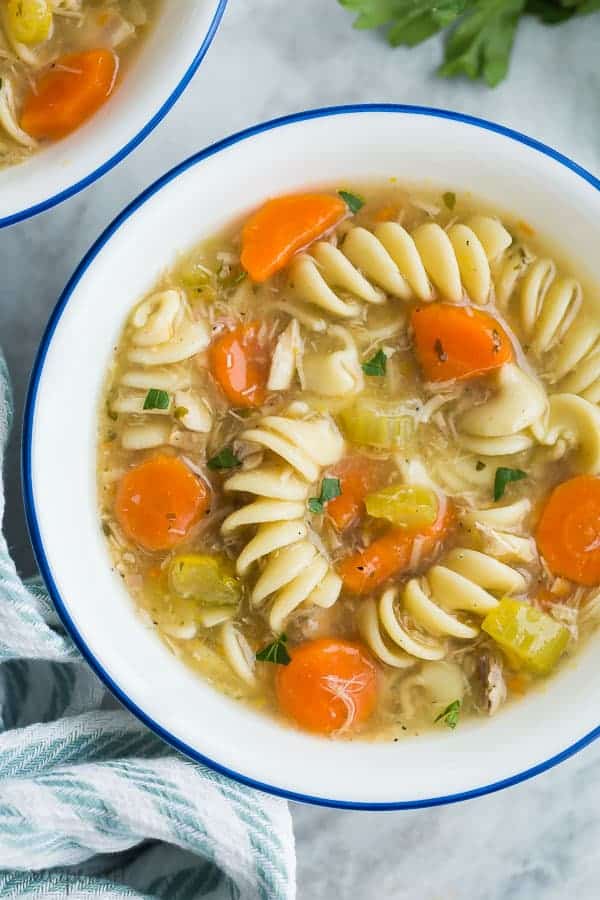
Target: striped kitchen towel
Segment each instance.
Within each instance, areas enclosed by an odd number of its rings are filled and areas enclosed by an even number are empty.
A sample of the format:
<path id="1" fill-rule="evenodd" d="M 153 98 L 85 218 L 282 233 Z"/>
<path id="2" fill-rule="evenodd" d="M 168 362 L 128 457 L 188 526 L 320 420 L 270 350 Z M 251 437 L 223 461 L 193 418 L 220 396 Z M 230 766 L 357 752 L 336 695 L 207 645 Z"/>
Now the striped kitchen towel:
<path id="1" fill-rule="evenodd" d="M 114 702 L 81 657 L 58 620 L 41 581 L 21 582 L 9 555 L 5 537 L 0 532 L 0 897 L 85 898 L 167 898 L 171 900 L 205 897 L 274 900 L 292 900 L 295 895 L 295 856 L 288 804 L 242 786 L 177 754 Z M 0 353 L 0 471 L 11 418 L 11 399 L 6 366 Z M 4 513 L 4 495 L 0 481 L 0 523 Z"/>

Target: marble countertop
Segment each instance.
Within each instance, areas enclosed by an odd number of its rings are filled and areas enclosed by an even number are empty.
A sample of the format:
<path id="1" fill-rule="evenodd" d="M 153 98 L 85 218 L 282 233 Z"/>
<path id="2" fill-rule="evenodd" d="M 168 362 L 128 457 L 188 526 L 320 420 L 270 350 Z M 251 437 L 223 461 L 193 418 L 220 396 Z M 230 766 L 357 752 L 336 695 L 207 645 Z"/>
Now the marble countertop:
<path id="1" fill-rule="evenodd" d="M 519 31 L 509 77 L 496 91 L 461 80 L 444 81 L 433 76 L 442 51 L 436 39 L 413 51 L 390 50 L 379 35 L 351 30 L 351 17 L 332 0 L 305 0 L 295 5 L 276 0 L 231 0 L 223 24 L 204 63 L 184 97 L 146 142 L 112 173 L 60 207 L 0 233 L 0 341 L 7 356 L 20 414 L 30 366 L 44 325 L 63 286 L 86 249 L 113 216 L 147 184 L 193 151 L 254 122 L 310 107 L 353 102 L 400 102 L 451 108 L 497 120 L 551 144 L 597 174 L 600 170 L 600 69 L 597 64 L 600 35 L 600 17 L 578 20 L 554 30 L 528 21 Z M 600 743 L 556 769 L 525 784 L 486 798 L 445 808 L 393 813 L 357 813 L 293 806 L 297 834 L 300 900 L 324 900 L 331 897 L 388 900 L 585 900 L 599 897 L 595 862 L 600 838 Z M 10 545 L 23 574 L 32 573 L 34 565 L 26 534 L 19 486 L 18 433 L 15 429 L 8 457 L 6 529 Z"/>

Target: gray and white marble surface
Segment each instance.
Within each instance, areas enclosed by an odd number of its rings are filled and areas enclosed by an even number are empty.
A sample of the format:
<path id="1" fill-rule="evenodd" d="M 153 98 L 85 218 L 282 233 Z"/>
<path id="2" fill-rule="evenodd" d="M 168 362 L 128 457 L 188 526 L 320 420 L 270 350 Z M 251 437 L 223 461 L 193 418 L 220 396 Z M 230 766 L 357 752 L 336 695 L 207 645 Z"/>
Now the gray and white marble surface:
<path id="1" fill-rule="evenodd" d="M 379 35 L 351 30 L 351 16 L 331 0 L 285 3 L 281 0 L 231 0 L 223 24 L 202 67 L 184 97 L 147 141 L 110 175 L 60 207 L 0 233 L 0 341 L 7 356 L 20 414 L 31 363 L 45 322 L 63 286 L 86 249 L 114 215 L 146 185 L 187 155 L 230 133 L 261 120 L 310 107 L 353 102 L 400 102 L 446 107 L 497 120 L 552 144 L 596 174 L 600 173 L 600 17 L 577 20 L 553 30 L 528 21 L 520 28 L 509 77 L 496 91 L 460 80 L 442 81 L 433 75 L 442 50 L 436 39 L 416 50 L 390 50 Z M 332 897 L 360 900 L 590 900 L 600 897 L 600 743 L 533 781 L 489 797 L 445 808 L 384 814 L 333 811 L 293 805 L 298 850 L 299 900 L 327 900 Z M 8 500 L 6 527 L 11 548 L 24 575 L 34 571 L 21 506 L 17 428 L 13 434 L 8 463 Z"/>

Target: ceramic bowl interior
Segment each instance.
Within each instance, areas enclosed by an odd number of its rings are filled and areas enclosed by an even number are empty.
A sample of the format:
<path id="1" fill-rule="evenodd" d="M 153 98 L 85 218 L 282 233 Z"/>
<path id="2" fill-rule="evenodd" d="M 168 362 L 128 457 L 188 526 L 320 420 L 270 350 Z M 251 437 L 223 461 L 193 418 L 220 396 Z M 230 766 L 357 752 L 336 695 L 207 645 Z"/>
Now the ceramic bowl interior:
<path id="1" fill-rule="evenodd" d="M 188 671 L 139 620 L 120 579 L 113 574 L 97 517 L 95 467 L 96 411 L 106 367 L 128 311 L 178 253 L 248 211 L 268 196 L 315 186 L 390 177 L 439 186 L 440 190 L 468 191 L 517 214 L 558 245 L 574 267 L 600 284 L 597 223 L 600 216 L 600 182 L 568 160 L 528 139 L 487 123 L 437 111 L 395 107 L 355 107 L 307 113 L 261 126 L 227 140 L 184 163 L 141 196 L 105 233 L 82 263 L 60 301 L 41 348 L 30 391 L 24 439 L 24 473 L 30 525 L 40 563 L 59 611 L 88 659 L 125 704 L 177 747 L 240 779 L 283 795 L 327 804 L 386 808 L 445 802 L 499 788 L 552 765 L 597 735 L 599 716 L 596 698 L 600 692 L 599 638 L 593 639 L 546 687 L 509 706 L 493 719 L 464 721 L 456 731 L 438 731 L 395 743 L 333 742 L 284 727 L 223 696 Z"/>
<path id="2" fill-rule="evenodd" d="M 227 0 L 165 0 L 160 9 L 159 16 L 147 38 L 127 69 L 126 74 L 110 101 L 84 125 L 66 139 L 48 145 L 19 165 L 0 170 L 0 227 L 24 219 L 61 201 L 89 184 L 121 160 L 151 132 L 183 91 L 204 57 L 224 11 Z"/>

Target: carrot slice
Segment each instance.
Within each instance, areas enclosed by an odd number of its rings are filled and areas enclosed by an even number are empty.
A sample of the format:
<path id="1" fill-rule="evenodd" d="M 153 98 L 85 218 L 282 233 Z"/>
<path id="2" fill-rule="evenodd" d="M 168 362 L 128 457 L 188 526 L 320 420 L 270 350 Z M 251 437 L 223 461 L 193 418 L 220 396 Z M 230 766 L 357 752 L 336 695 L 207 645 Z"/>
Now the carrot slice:
<path id="1" fill-rule="evenodd" d="M 118 486 L 115 503 L 115 510 L 118 522 L 128 537 L 147 550 L 153 551 L 169 549 L 184 540 L 190 529 L 207 509 L 209 502 L 209 491 L 207 486 L 193 474 L 183 462 L 175 457 L 158 456 L 149 459 L 126 472 Z"/>
<path id="2" fill-rule="evenodd" d="M 254 282 L 263 282 L 287 265 L 295 253 L 308 245 L 332 227 L 346 215 L 347 207 L 341 198 L 325 194 L 298 194 L 278 197 L 268 201 L 249 218 L 242 229 L 241 264 Z"/>
<path id="3" fill-rule="evenodd" d="M 591 586 L 600 584 L 600 477 L 581 475 L 573 478 L 557 486 L 552 492 L 544 507 L 536 531 L 536 536 L 538 547 L 552 573 L 564 577 L 582 585 Z"/>
<path id="4" fill-rule="evenodd" d="M 260 322 L 252 322 L 227 332 L 213 342 L 209 350 L 210 365 L 212 373 L 230 402 L 237 407 L 256 407 L 262 405 L 266 398 L 266 388 L 269 371 L 269 348 L 259 337 Z"/>
<path id="5" fill-rule="evenodd" d="M 513 360 L 514 355 L 510 339 L 498 321 L 488 314 L 476 309 L 441 303 L 435 303 L 417 308 L 412 313 L 411 321 L 414 334 L 415 352 L 425 378 L 429 381 L 443 381 L 476 377 L 492 371 Z"/>
<path id="6" fill-rule="evenodd" d="M 290 651 L 291 661 L 287 666 L 281 666 L 277 674 L 276 685 L 278 702 L 282 711 L 304 729 L 321 734 L 330 734 L 335 731 L 344 730 L 366 721 L 374 710 L 377 697 L 377 670 L 366 649 L 362 644 L 339 639 L 322 638 L 304 643 Z"/>
<path id="7" fill-rule="evenodd" d="M 437 547 L 444 539 L 452 526 L 454 518 L 450 503 L 445 498 L 440 504 L 437 520 L 427 528 L 415 529 L 393 528 L 380 537 L 375 539 L 368 547 L 345 558 L 337 569 L 347 590 L 360 595 L 365 594 L 377 588 L 391 577 L 414 567 L 434 552 Z"/>
<path id="8" fill-rule="evenodd" d="M 118 66 L 118 59 L 111 50 L 99 48 L 59 58 L 48 71 L 39 78 L 33 91 L 25 99 L 20 124 L 23 130 L 36 139 L 57 139 L 63 137 L 76 129 L 87 119 L 108 99 L 114 87 Z"/>
<path id="9" fill-rule="evenodd" d="M 364 512 L 364 500 L 368 493 L 380 484 L 384 475 L 385 467 L 377 461 L 364 456 L 353 456 L 345 459 L 332 469 L 328 471 L 328 476 L 340 478 L 341 495 L 328 502 L 326 509 L 327 514 L 339 530 L 345 530 L 358 520 Z"/>

